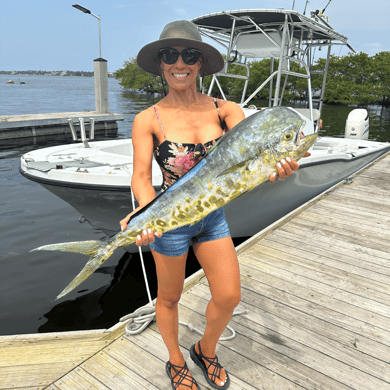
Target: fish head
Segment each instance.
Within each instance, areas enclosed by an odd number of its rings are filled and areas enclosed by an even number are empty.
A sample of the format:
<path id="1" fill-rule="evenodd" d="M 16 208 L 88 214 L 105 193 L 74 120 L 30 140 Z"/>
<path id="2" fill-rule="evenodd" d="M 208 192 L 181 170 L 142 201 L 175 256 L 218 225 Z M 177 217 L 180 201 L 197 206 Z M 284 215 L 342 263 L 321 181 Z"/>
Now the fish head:
<path id="1" fill-rule="evenodd" d="M 305 135 L 303 130 L 307 122 L 296 113 L 292 111 L 292 115 L 288 115 L 285 122 L 280 122 L 278 127 L 275 127 L 273 132 L 269 132 L 269 138 L 259 146 L 259 154 L 263 163 L 267 163 L 267 165 L 274 166 L 280 161 L 289 157 L 297 161 L 304 156 L 304 155 L 314 143 L 318 137 L 318 133 L 314 133 L 309 135 Z"/>
<path id="2" fill-rule="evenodd" d="M 220 176 L 235 172 L 248 170 L 259 174 L 267 176 L 276 170 L 276 166 L 278 162 L 289 157 L 298 161 L 314 143 L 318 136 L 317 132 L 306 136 L 303 131 L 306 126 L 310 128 L 310 122 L 303 117 L 294 110 L 286 107 L 277 106 L 263 110 L 245 119 L 231 130 L 223 137 L 232 141 L 229 146 L 233 149 L 235 155 L 234 164 L 217 175 Z"/>

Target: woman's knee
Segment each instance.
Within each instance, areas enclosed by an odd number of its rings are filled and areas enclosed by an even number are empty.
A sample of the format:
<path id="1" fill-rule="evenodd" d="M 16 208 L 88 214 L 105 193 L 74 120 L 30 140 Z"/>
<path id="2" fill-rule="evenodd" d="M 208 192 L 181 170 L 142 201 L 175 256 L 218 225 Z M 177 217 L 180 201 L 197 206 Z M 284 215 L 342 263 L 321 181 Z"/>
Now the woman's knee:
<path id="1" fill-rule="evenodd" d="M 156 304 L 163 306 L 166 308 L 171 309 L 176 308 L 180 300 L 182 291 L 179 291 L 179 292 L 167 294 L 162 293 L 158 293 L 157 297 L 157 301 Z"/>
<path id="2" fill-rule="evenodd" d="M 213 296 L 213 300 L 216 306 L 221 309 L 229 311 L 234 310 L 234 309 L 239 303 L 241 299 L 241 289 L 239 288 L 234 288 L 236 289 L 232 289 L 226 290 L 217 294 Z"/>

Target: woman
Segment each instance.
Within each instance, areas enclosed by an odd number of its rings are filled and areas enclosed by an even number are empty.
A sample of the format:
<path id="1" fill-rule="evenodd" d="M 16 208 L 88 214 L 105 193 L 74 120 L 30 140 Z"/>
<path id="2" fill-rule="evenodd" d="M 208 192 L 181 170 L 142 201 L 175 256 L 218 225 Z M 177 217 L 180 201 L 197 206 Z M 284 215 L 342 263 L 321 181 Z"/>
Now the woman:
<path id="1" fill-rule="evenodd" d="M 151 73 L 164 76 L 169 86 L 169 94 L 154 106 L 138 114 L 134 121 L 132 132 L 134 152 L 134 170 L 131 185 L 141 209 L 156 197 L 152 184 L 152 158 L 154 154 L 164 176 L 163 191 L 190 169 L 202 155 L 227 131 L 244 119 L 243 111 L 236 103 L 217 100 L 198 92 L 196 86 L 197 77 L 215 73 L 221 70 L 224 64 L 221 54 L 213 47 L 203 42 L 196 26 L 189 21 L 174 21 L 165 26 L 158 40 L 143 47 L 137 57 L 138 66 Z M 192 240 L 194 252 L 209 282 L 212 297 L 206 311 L 207 324 L 204 335 L 200 341 L 191 347 L 190 354 L 195 363 L 201 368 L 209 385 L 217 389 L 227 389 L 230 383 L 229 375 L 220 365 L 215 354 L 216 345 L 232 314 L 235 307 L 240 301 L 240 272 L 235 250 L 222 208 L 210 214 L 196 225 L 183 227 L 162 235 L 149 230 L 137 237 L 136 245 L 150 245 L 156 265 L 158 281 L 158 294 L 156 304 L 156 319 L 162 338 L 169 351 L 169 360 L 166 365 L 167 374 L 171 380 L 172 388 L 177 390 L 200 389 L 187 367 L 178 342 L 178 305 L 185 276 L 185 266 L 190 240 Z M 278 175 L 282 179 L 293 174 L 299 165 L 292 160 L 277 164 Z M 131 213 L 121 222 L 122 230 L 126 229 Z M 277 175 L 273 174 L 269 181 L 274 182 Z"/>

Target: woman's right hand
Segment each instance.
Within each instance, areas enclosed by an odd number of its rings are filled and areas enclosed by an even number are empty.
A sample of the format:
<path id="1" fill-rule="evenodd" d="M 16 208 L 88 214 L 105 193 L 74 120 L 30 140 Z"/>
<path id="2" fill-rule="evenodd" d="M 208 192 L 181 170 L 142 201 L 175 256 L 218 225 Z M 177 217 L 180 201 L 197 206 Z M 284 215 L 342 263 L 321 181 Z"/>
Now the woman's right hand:
<path id="1" fill-rule="evenodd" d="M 157 232 L 156 233 L 151 229 L 146 229 L 142 232 L 142 236 L 138 235 L 135 242 L 137 246 L 148 245 L 154 242 L 155 241 L 155 237 L 161 237 L 163 233 Z M 141 207 L 138 207 L 124 218 L 124 219 L 120 221 L 121 230 L 124 231 L 127 229 L 127 225 L 132 215 L 136 213 L 140 208 Z"/>

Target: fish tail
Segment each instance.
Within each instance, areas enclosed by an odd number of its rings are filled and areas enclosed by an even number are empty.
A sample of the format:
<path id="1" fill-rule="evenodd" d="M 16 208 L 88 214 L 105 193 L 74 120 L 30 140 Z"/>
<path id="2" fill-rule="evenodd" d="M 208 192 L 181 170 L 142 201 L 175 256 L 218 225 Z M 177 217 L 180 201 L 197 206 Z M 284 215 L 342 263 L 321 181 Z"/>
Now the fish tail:
<path id="1" fill-rule="evenodd" d="M 95 254 L 98 249 L 102 246 L 102 241 L 98 240 L 91 240 L 89 241 L 83 241 L 63 243 L 54 244 L 42 246 L 38 248 L 33 249 L 32 251 L 44 250 L 53 251 L 58 251 L 73 252 L 80 253 L 91 256 Z"/>
<path id="2" fill-rule="evenodd" d="M 114 245 L 108 245 L 98 241 L 101 245 L 94 252 L 93 254 L 80 272 L 64 290 L 58 295 L 56 299 L 60 298 L 67 294 L 75 288 L 85 280 L 101 265 L 112 255 L 116 248 Z"/>
<path id="3" fill-rule="evenodd" d="M 101 265 L 110 257 L 117 247 L 111 243 L 104 241 L 93 240 L 89 241 L 64 243 L 48 245 L 33 249 L 36 250 L 40 250 L 76 252 L 92 256 L 90 258 L 81 271 L 63 291 L 58 295 L 56 299 L 60 298 L 67 294 L 75 288 L 85 280 Z"/>

